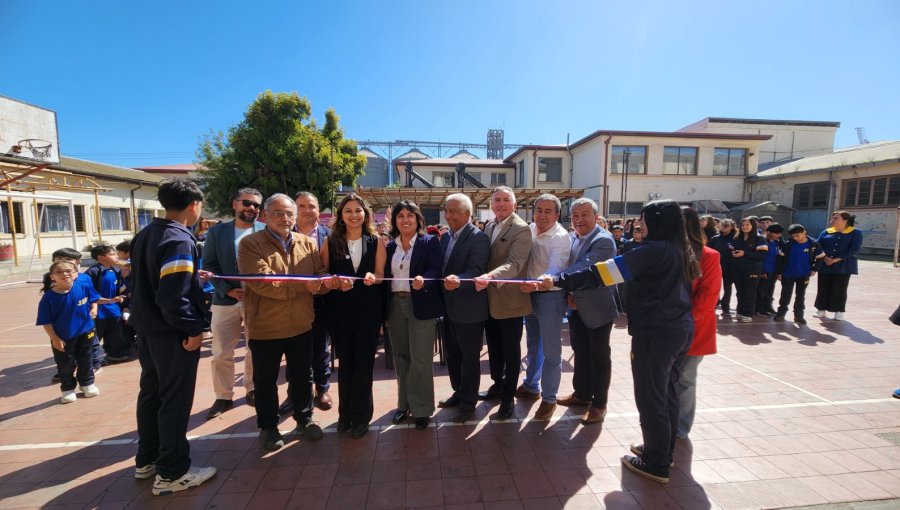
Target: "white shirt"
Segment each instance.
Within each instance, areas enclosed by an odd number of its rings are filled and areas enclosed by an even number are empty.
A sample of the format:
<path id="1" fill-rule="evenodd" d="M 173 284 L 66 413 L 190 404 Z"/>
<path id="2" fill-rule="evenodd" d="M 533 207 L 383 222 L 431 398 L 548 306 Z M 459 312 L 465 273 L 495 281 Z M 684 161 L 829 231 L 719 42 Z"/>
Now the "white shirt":
<path id="1" fill-rule="evenodd" d="M 234 241 L 235 245 L 235 258 L 237 262 L 238 257 L 240 240 L 254 232 L 252 227 L 242 229 L 235 226 L 235 237 Z"/>
<path id="2" fill-rule="evenodd" d="M 360 238 L 355 240 L 348 240 L 347 243 L 349 254 L 354 270 L 354 271 L 358 271 L 359 266 L 361 261 L 362 253 L 363 240 L 364 239 Z"/>
<path id="3" fill-rule="evenodd" d="M 491 244 L 493 245 L 496 240 L 499 236 L 502 230 L 506 228 L 510 223 L 514 214 L 515 213 L 511 214 L 505 219 L 502 222 L 496 223 L 492 231 Z"/>
<path id="4" fill-rule="evenodd" d="M 536 224 L 532 223 L 529 227 L 532 233 L 533 242 L 528 264 L 527 274 L 528 278 L 535 279 L 543 275 L 557 275 L 567 267 L 570 254 L 572 241 L 566 229 L 558 223 L 538 236 Z M 551 290 L 561 290 L 557 286 Z"/>
<path id="5" fill-rule="evenodd" d="M 391 260 L 391 272 L 394 278 L 410 278 L 410 269 L 412 254 L 417 237 L 413 237 L 410 241 L 410 246 L 408 251 L 403 250 L 402 244 L 399 236 L 395 239 L 397 247 Z M 391 283 L 391 288 L 392 292 L 411 292 L 410 281 L 406 280 L 398 281 L 394 279 Z"/>

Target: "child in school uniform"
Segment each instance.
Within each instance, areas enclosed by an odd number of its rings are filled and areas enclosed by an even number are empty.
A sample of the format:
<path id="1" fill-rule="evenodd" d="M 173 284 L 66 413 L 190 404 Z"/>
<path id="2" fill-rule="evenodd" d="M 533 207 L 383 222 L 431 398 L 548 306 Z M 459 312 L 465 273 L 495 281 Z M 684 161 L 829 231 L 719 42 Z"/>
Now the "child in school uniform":
<path id="1" fill-rule="evenodd" d="M 39 303 L 36 324 L 42 326 L 50 339 L 60 380 L 61 397 L 60 402 L 64 404 L 74 402 L 76 398 L 76 380 L 86 399 L 99 395 L 99 390 L 94 383 L 94 376 L 92 358 L 92 346 L 95 335 L 91 311 L 100 303 L 116 301 L 101 299 L 92 286 L 78 283 L 78 267 L 69 261 L 60 261 L 52 264 L 49 272 L 52 284 L 44 287 L 44 293 Z"/>
<path id="2" fill-rule="evenodd" d="M 778 310 L 774 320 L 783 322 L 795 288 L 796 294 L 794 300 L 794 322 L 800 324 L 806 324 L 803 314 L 805 307 L 805 293 L 811 277 L 815 272 L 817 261 L 825 256 L 820 244 L 815 240 L 807 236 L 805 228 L 799 224 L 792 224 L 788 230 L 790 237 L 781 247 L 776 267 L 777 277 L 781 282 L 781 293 Z"/>
<path id="3" fill-rule="evenodd" d="M 764 232 L 768 249 L 764 258 L 757 291 L 756 313 L 761 316 L 770 317 L 777 315 L 776 311 L 773 307 L 773 303 L 776 277 L 776 268 L 777 258 L 783 242 L 782 237 L 784 231 L 784 227 L 777 223 L 771 223 L 766 228 Z"/>
<path id="4" fill-rule="evenodd" d="M 75 282 L 76 284 L 92 286 L 90 278 L 85 274 L 80 272 L 80 265 L 82 257 L 81 252 L 72 248 L 62 248 L 55 250 L 52 254 L 52 263 L 61 262 L 69 262 L 73 264 L 78 272 Z M 49 272 L 43 275 L 43 285 L 41 294 L 54 285 Z M 57 373 L 51 377 L 51 383 L 60 383 L 60 378 L 58 373 Z M 95 369 L 95 376 L 98 372 Z M 54 350 L 51 347 L 51 352 Z"/>
<path id="5" fill-rule="evenodd" d="M 125 342 L 122 320 L 122 311 L 119 305 L 120 300 L 99 306 L 95 322 L 97 339 L 102 341 L 106 356 L 104 360 L 99 360 L 99 343 L 94 352 L 94 364 L 95 370 L 101 364 L 117 363 L 129 360 L 129 347 Z M 99 263 L 86 271 L 100 297 L 109 299 L 122 295 L 124 285 L 119 265 L 119 260 L 115 247 L 107 244 L 99 244 L 91 248 L 91 256 Z"/>

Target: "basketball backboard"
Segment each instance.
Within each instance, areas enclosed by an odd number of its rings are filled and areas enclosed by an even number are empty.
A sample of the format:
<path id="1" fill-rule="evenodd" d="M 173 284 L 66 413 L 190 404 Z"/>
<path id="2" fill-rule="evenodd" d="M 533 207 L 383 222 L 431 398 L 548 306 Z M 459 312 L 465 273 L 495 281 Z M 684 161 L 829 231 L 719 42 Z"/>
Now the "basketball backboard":
<path id="1" fill-rule="evenodd" d="M 59 163 L 59 150 L 57 120 L 56 112 L 6 97 L 0 95 L 0 154 L 23 159 L 29 162 Z"/>

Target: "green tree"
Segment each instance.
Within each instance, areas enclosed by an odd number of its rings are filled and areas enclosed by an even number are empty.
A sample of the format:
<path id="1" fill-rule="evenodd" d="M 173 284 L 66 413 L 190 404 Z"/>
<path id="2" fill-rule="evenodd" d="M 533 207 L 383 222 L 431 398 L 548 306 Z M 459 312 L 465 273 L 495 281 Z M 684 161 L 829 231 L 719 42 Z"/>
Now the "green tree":
<path id="1" fill-rule="evenodd" d="M 358 153 L 355 141 L 345 138 L 336 112 L 332 109 L 326 110 L 324 126 L 320 128 L 311 116 L 311 106 L 308 100 L 295 93 L 274 93 L 268 90 L 258 96 L 248 109 L 242 121 L 229 129 L 227 135 L 222 132 L 211 132 L 202 138 L 197 153 L 201 185 L 206 193 L 206 206 L 224 216 L 231 215 L 230 197 L 238 188 L 253 187 L 259 189 L 265 198 L 279 192 L 292 195 L 301 190 L 309 191 L 316 195 L 322 208 L 333 206 L 335 189 L 340 185 L 353 186 L 365 166 L 366 158 Z"/>

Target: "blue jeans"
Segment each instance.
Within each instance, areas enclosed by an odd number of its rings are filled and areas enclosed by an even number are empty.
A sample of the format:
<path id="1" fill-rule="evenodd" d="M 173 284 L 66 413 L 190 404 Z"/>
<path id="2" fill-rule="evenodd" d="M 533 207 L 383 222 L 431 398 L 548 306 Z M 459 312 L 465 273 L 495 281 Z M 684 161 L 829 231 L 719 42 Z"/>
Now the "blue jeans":
<path id="1" fill-rule="evenodd" d="M 696 406 L 696 387 L 698 367 L 704 356 L 685 355 L 681 367 L 681 376 L 675 386 L 675 391 L 679 401 L 679 414 L 677 430 L 677 437 L 684 438 L 688 436 L 692 427 L 694 421 Z"/>
<path id="2" fill-rule="evenodd" d="M 525 317 L 525 326 L 527 335 L 527 368 L 523 385 L 528 389 L 536 392 L 540 387 L 543 402 L 555 403 L 560 382 L 562 361 L 561 356 L 561 337 L 562 321 L 567 309 L 564 291 L 550 291 L 548 292 L 536 292 L 531 295 L 533 312 Z"/>

